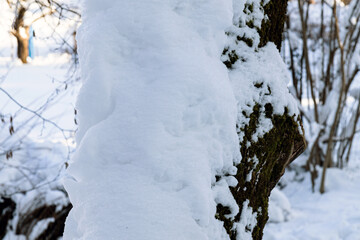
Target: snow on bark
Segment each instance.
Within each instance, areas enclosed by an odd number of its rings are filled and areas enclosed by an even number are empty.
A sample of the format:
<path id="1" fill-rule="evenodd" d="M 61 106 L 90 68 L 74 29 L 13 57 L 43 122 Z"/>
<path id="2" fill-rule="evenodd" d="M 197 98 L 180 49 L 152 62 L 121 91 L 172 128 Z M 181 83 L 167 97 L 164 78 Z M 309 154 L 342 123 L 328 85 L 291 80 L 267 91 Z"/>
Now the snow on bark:
<path id="1" fill-rule="evenodd" d="M 276 9 L 275 3 L 256 0 L 240 1 L 201 0 L 137 1 L 104 1 L 86 0 L 83 25 L 79 33 L 79 49 L 83 86 L 78 99 L 79 131 L 77 135 L 78 150 L 68 170 L 75 180 L 66 180 L 65 185 L 74 206 L 67 220 L 64 239 L 205 239 L 219 240 L 226 239 L 261 239 L 263 228 L 268 218 L 267 208 L 270 192 L 283 173 L 285 166 L 302 151 L 304 144 L 297 118 L 297 106 L 286 87 L 289 76 L 275 46 L 280 47 L 279 32 L 269 36 L 268 31 L 276 30 L 283 21 L 283 16 L 265 14 Z"/>
<path id="2" fill-rule="evenodd" d="M 277 48 L 280 48 L 282 30 L 285 17 L 286 2 L 253 0 L 240 1 L 234 0 L 234 9 L 233 26 L 227 29 L 228 43 L 223 51 L 222 60 L 229 70 L 229 75 L 237 102 L 238 110 L 237 125 L 242 161 L 233 163 L 238 167 L 235 176 L 238 182 L 237 186 L 229 187 L 240 209 L 235 217 L 231 217 L 231 207 L 224 205 L 218 206 L 218 218 L 223 222 L 231 240 L 239 240 L 262 239 L 263 228 L 268 219 L 268 204 L 270 193 L 284 172 L 286 166 L 302 152 L 305 144 L 298 118 L 298 109 L 296 101 L 291 95 L 287 87 L 290 77 L 286 66 L 280 56 Z"/>

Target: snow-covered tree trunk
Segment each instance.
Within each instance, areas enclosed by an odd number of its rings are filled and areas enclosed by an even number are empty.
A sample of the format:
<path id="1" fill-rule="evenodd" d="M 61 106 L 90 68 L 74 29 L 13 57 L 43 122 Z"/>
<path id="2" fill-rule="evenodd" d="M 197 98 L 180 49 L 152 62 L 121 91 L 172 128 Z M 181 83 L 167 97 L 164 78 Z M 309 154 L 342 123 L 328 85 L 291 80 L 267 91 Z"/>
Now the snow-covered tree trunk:
<path id="1" fill-rule="evenodd" d="M 78 149 L 67 170 L 77 181 L 66 180 L 65 186 L 73 206 L 65 226 L 64 239 L 78 239 L 185 240 L 229 239 L 222 223 L 215 218 L 217 203 L 220 199 L 231 203 L 235 211 L 237 206 L 229 190 L 233 178 L 216 183 L 216 176 L 225 173 L 235 173 L 237 168 L 233 166 L 233 159 L 238 159 L 240 155 L 236 131 L 236 102 L 230 83 L 227 69 L 220 58 L 227 40 L 225 29 L 232 24 L 232 0 L 179 0 L 161 1 L 155 0 L 119 1 L 105 0 L 100 2 L 96 0 L 87 0 L 83 14 L 83 23 L 77 34 L 82 79 L 84 83 L 77 102 L 79 128 L 77 135 Z"/>
<path id="2" fill-rule="evenodd" d="M 77 181 L 67 180 L 65 185 L 73 206 L 66 223 L 64 239 L 118 239 L 195 240 L 261 239 L 263 228 L 267 219 L 267 205 L 270 192 L 283 173 L 286 165 L 302 151 L 304 144 L 297 114 L 297 106 L 287 89 L 288 73 L 274 44 L 267 42 L 274 41 L 279 47 L 285 10 L 276 6 L 255 0 L 251 2 L 224 0 L 170 0 L 106 1 L 86 0 L 83 23 L 78 36 L 81 72 L 84 83 L 78 99 L 79 130 L 77 134 L 78 149 L 68 171 Z"/>
<path id="3" fill-rule="evenodd" d="M 242 160 L 235 164 L 237 168 L 236 178 L 239 183 L 234 187 L 229 187 L 240 209 L 236 216 L 232 218 L 230 208 L 224 204 L 219 203 L 217 207 L 217 218 L 224 222 L 224 226 L 232 240 L 257 239 L 262 239 L 263 230 L 268 219 L 268 201 L 270 193 L 283 174 L 287 165 L 303 152 L 305 143 L 296 105 L 286 86 L 289 79 L 286 67 L 282 61 L 277 50 L 281 48 L 282 35 L 287 5 L 287 1 L 279 0 L 264 1 L 260 0 L 250 0 L 244 1 L 234 0 L 234 11 L 233 26 L 228 30 L 229 42 L 223 53 L 223 61 L 229 70 L 238 104 L 238 117 L 237 126 Z M 246 94 L 251 91 L 251 98 Z M 223 177 L 219 176 L 218 181 Z"/>
<path id="4" fill-rule="evenodd" d="M 284 57 L 289 63 L 293 84 L 292 88 L 299 102 L 305 103 L 308 107 L 301 108 L 305 128 L 308 132 L 307 137 L 308 149 L 305 170 L 310 171 L 313 191 L 318 187 L 321 194 L 327 190 L 325 184 L 327 168 L 332 167 L 342 168 L 347 166 L 353 147 L 353 141 L 357 131 L 358 120 L 360 116 L 359 91 L 357 82 L 360 72 L 359 63 L 360 39 L 360 1 L 334 1 L 330 3 L 326 1 L 317 1 L 313 4 L 303 0 L 289 1 L 287 24 L 288 31 L 286 35 Z M 320 186 L 316 186 L 316 178 L 321 175 Z M 350 4 L 345 7 L 343 3 Z"/>

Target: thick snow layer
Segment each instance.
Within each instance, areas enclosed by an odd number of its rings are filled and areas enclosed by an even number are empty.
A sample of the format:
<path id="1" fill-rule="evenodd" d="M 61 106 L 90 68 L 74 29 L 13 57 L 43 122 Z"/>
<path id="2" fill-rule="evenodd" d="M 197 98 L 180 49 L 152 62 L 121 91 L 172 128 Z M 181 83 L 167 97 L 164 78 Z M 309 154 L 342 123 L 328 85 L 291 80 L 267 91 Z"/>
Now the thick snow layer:
<path id="1" fill-rule="evenodd" d="M 289 115 L 298 114 L 298 105 L 290 93 L 287 87 L 290 77 L 287 69 L 278 51 L 273 43 L 269 43 L 264 47 L 260 49 L 254 54 L 254 50 L 249 48 L 245 44 L 240 42 L 237 46 L 238 51 L 245 60 L 245 62 L 239 61 L 235 64 L 235 68 L 229 74 L 238 103 L 239 113 L 239 122 L 247 124 L 248 118 L 244 118 L 242 112 L 244 111 L 249 115 L 253 112 L 253 106 L 257 103 L 271 103 L 274 109 L 274 114 L 283 114 L 286 106 Z M 261 115 L 259 121 L 259 127 L 253 137 L 255 142 L 273 127 L 271 120 Z M 262 83 L 260 88 L 254 87 L 254 84 Z M 264 111 L 264 105 L 261 110 Z"/>
<path id="2" fill-rule="evenodd" d="M 77 136 L 78 150 L 68 170 L 75 180 L 66 180 L 65 185 L 74 207 L 66 221 L 64 239 L 167 239 L 227 239 L 221 223 L 215 219 L 216 203 L 221 202 L 234 205 L 232 209 L 238 210 L 228 191 L 229 185 L 234 185 L 233 178 L 215 185 L 215 176 L 233 172 L 233 160 L 239 158 L 238 140 L 235 129 L 237 112 L 236 101 L 230 85 L 227 69 L 220 59 L 226 39 L 225 30 L 232 22 L 232 2 L 221 0 L 173 0 L 103 1 L 87 0 L 85 4 L 84 19 L 78 38 L 83 85 L 78 99 L 79 129 Z"/>

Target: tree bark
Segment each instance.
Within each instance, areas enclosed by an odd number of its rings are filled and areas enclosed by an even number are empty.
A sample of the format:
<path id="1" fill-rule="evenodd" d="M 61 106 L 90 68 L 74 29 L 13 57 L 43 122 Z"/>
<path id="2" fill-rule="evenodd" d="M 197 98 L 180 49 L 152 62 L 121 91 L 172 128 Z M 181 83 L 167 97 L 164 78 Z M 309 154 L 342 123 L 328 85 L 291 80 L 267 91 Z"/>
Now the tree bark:
<path id="1" fill-rule="evenodd" d="M 301 123 L 300 116 L 290 114 L 286 106 L 282 115 L 274 113 L 272 103 L 267 101 L 262 102 L 254 99 L 253 105 L 249 106 L 252 110 L 251 114 L 247 114 L 243 109 L 239 109 L 238 118 L 238 129 L 240 149 L 242 159 L 240 163 L 236 165 L 237 169 L 236 177 L 238 184 L 234 187 L 229 188 L 239 208 L 239 213 L 233 218 L 228 217 L 231 212 L 229 207 L 218 204 L 216 218 L 222 221 L 231 240 L 247 239 L 251 238 L 257 240 L 262 239 L 264 227 L 268 219 L 268 205 L 270 193 L 284 173 L 286 166 L 302 153 L 305 148 L 305 140 Z M 240 13 L 239 22 L 234 21 L 234 26 L 239 29 L 227 33 L 234 43 L 225 48 L 223 55 L 224 63 L 231 71 L 241 64 L 246 64 L 246 54 L 242 53 L 243 49 L 238 50 L 239 42 L 244 42 L 249 48 L 245 51 L 256 53 L 269 42 L 273 42 L 279 50 L 281 46 L 283 29 L 286 16 L 287 0 L 271 0 L 266 4 L 260 0 L 250 0 L 245 3 L 244 8 Z M 262 126 L 259 120 L 264 118 L 272 121 L 273 128 L 256 141 L 253 140 L 258 128 Z M 267 95 L 272 96 L 272 87 L 261 82 L 254 83 L 253 89 L 255 93 L 260 88 L 269 91 Z M 265 15 L 260 26 L 255 23 L 260 11 Z M 258 31 L 258 37 L 246 34 L 254 30 Z M 251 212 L 251 217 L 256 218 L 255 221 L 245 219 L 249 218 L 246 212 Z M 261 79 L 261 73 L 257 77 Z"/>
<path id="2" fill-rule="evenodd" d="M 28 28 L 25 28 L 25 31 L 27 35 L 27 37 L 24 37 L 20 36 L 20 33 L 17 33 L 16 37 L 17 41 L 17 55 L 20 60 L 24 63 L 27 63 L 27 58 L 29 55 L 29 32 Z"/>
<path id="3" fill-rule="evenodd" d="M 27 58 L 29 55 L 29 37 L 30 39 L 29 30 L 29 26 L 24 25 L 24 17 L 26 10 L 25 8 L 21 6 L 18 13 L 17 13 L 14 25 L 14 29 L 13 34 L 17 40 L 17 56 L 23 63 L 27 63 Z"/>

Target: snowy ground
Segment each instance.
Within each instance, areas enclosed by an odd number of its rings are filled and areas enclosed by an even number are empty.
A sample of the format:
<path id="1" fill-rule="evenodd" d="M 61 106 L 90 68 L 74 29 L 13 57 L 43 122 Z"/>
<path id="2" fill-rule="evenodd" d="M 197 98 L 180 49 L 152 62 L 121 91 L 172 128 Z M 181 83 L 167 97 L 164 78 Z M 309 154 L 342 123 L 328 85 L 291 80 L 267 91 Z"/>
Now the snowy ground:
<path id="1" fill-rule="evenodd" d="M 4 89 L 21 104 L 33 110 L 37 109 L 46 103 L 48 99 L 53 97 L 57 100 L 56 106 L 50 101 L 48 109 L 42 115 L 48 119 L 53 120 L 61 125 L 62 128 L 70 129 L 74 129 L 74 117 L 75 97 L 78 88 L 65 90 L 68 86 L 64 82 L 70 77 L 67 76 L 69 57 L 66 55 L 54 55 L 46 57 L 41 57 L 37 58 L 31 63 L 27 65 L 23 65 L 17 61 L 10 67 L 6 66 L 6 62 L 12 61 L 8 58 L 0 58 L 0 68 L 2 73 L 6 72 L 7 76 L 1 82 L 1 87 Z M 11 112 L 19 107 L 4 94 L 0 94 L 0 108 L 3 113 Z M 33 135 L 31 136 L 38 138 L 38 136 Z"/>
<path id="2" fill-rule="evenodd" d="M 329 169 L 327 174 L 326 185 L 326 193 L 322 195 L 318 193 L 312 193 L 310 178 L 309 174 L 304 175 L 304 180 L 301 182 L 289 182 L 288 186 L 284 188 L 282 192 L 286 195 L 291 205 L 289 220 L 285 222 L 277 223 L 268 223 L 265 229 L 264 240 L 360 240 L 360 168 L 359 145 L 359 139 L 357 139 L 349 166 L 342 170 L 336 169 Z M 284 177 L 287 179 L 293 178 L 294 172 L 287 172 Z M 315 189 L 318 191 L 319 183 L 319 178 Z"/>

